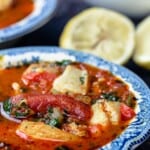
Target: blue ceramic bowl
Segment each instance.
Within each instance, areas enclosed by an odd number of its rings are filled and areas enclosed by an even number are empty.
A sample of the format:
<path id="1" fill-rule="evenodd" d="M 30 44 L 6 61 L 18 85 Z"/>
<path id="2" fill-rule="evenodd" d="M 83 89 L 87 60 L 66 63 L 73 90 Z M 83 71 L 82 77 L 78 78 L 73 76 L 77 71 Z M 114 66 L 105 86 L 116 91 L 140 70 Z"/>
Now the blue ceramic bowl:
<path id="1" fill-rule="evenodd" d="M 1 48 L 4 42 L 6 46 L 8 43 L 9 42 L 19 38 L 26 34 L 27 34 L 37 29 L 42 26 L 49 21 L 49 20 L 52 16 L 57 6 L 57 0 L 33 0 L 34 4 L 34 9 L 32 13 L 31 14 L 20 21 L 0 30 L 0 46 Z"/>
<path id="2" fill-rule="evenodd" d="M 0 57 L 2 56 L 3 58 L 0 62 L 0 67 L 7 66 L 12 66 L 24 64 L 30 62 L 40 61 L 41 60 L 48 61 L 68 59 L 75 61 L 83 62 L 102 68 L 110 71 L 114 74 L 120 77 L 129 85 L 131 89 L 135 94 L 137 99 L 137 103 L 138 105 L 136 111 L 137 114 L 136 117 L 131 123 L 124 131 L 121 135 L 111 142 L 99 149 L 102 150 L 132 150 L 139 146 L 142 143 L 150 136 L 150 110 L 149 112 L 150 106 L 150 91 L 146 84 L 135 74 L 127 69 L 121 66 L 114 64 L 92 55 L 70 50 L 64 50 L 60 48 L 54 47 L 23 47 L 25 48 L 21 48 L 7 49 L 3 51 L 0 51 Z"/>

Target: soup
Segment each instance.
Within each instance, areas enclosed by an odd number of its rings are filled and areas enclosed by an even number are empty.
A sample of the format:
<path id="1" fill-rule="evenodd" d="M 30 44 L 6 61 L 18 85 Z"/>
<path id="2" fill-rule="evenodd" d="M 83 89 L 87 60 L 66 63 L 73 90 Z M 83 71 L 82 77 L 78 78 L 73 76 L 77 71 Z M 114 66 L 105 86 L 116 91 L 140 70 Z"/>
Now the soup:
<path id="1" fill-rule="evenodd" d="M 33 11 L 34 7 L 33 0 L 15 0 L 13 4 L 7 9 L 3 11 L 0 11 L 0 29 L 4 28 L 19 21 L 27 16 Z"/>
<path id="2" fill-rule="evenodd" d="M 110 72 L 81 62 L 73 62 L 69 60 L 64 60 L 60 62 L 40 62 L 22 66 L 6 68 L 0 70 L 0 97 L 1 105 L 0 128 L 0 141 L 1 149 L 8 148 L 15 150 L 63 150 L 92 150 L 101 147 L 114 139 L 121 134 L 124 129 L 128 126 L 130 122 L 135 116 L 136 99 L 134 95 L 130 90 L 128 85 Z"/>

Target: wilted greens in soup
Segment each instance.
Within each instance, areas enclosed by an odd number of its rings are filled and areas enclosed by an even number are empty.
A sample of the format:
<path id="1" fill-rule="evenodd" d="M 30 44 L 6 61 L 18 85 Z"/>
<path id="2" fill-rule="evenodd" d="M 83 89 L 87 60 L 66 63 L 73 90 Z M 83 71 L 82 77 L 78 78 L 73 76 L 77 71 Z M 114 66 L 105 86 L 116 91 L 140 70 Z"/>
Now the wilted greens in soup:
<path id="1" fill-rule="evenodd" d="M 128 85 L 108 71 L 79 62 L 72 62 L 68 60 L 64 60 L 60 62 L 42 62 L 31 64 L 27 66 L 13 67 L 0 70 L 0 97 L 1 105 L 0 128 L 0 143 L 1 147 L 9 147 L 10 149 L 21 150 L 68 150 L 92 150 L 102 146 L 116 138 L 128 126 L 129 122 L 135 115 L 135 111 L 136 99 L 133 93 L 129 89 Z"/>

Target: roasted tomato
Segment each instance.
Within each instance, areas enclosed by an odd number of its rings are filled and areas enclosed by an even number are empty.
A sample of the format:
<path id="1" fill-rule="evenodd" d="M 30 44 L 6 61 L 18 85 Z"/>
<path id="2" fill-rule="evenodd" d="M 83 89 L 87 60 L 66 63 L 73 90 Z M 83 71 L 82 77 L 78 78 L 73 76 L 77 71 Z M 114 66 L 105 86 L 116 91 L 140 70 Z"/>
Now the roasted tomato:
<path id="1" fill-rule="evenodd" d="M 60 68 L 54 64 L 53 63 L 49 64 L 49 63 L 44 62 L 40 64 L 36 63 L 38 64 L 33 64 L 28 67 L 25 71 L 22 76 L 22 80 L 24 84 L 32 89 L 40 91 L 43 93 L 47 93 L 51 88 L 54 80 L 59 74 L 60 72 Z"/>
<path id="2" fill-rule="evenodd" d="M 126 104 L 122 103 L 121 102 L 120 109 L 121 115 L 121 119 L 124 121 L 130 120 L 131 119 L 136 115 L 133 109 L 127 106 Z"/>
<path id="3" fill-rule="evenodd" d="M 16 104 L 22 102 L 20 101 L 25 100 L 27 104 L 33 111 L 38 112 L 44 112 L 49 107 L 58 107 L 65 111 L 66 115 L 72 116 L 72 117 L 82 121 L 87 121 L 90 119 L 91 115 L 91 110 L 90 105 L 86 104 L 74 99 L 74 98 L 65 95 L 61 95 L 45 94 L 21 94 L 23 95 L 19 95 L 11 97 L 11 100 L 12 104 Z"/>

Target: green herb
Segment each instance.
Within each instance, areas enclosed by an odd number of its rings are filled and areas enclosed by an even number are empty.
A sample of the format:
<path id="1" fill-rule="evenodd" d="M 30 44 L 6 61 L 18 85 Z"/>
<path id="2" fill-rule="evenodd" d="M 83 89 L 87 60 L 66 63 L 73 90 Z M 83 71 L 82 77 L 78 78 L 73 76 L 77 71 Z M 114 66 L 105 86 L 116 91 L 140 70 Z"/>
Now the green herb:
<path id="1" fill-rule="evenodd" d="M 58 119 L 54 118 L 55 119 L 51 119 L 49 123 L 49 125 L 56 127 L 59 127 L 60 125 L 60 123 Z"/>
<path id="2" fill-rule="evenodd" d="M 60 127 L 63 120 L 63 116 L 60 114 L 58 113 L 61 113 L 54 108 L 50 107 L 49 107 L 45 113 L 38 113 L 37 119 L 42 122 L 44 122 L 44 123 L 53 127 L 58 127 L 59 128 Z"/>
<path id="3" fill-rule="evenodd" d="M 10 113 L 10 112 L 12 108 L 12 104 L 10 100 L 8 99 L 9 100 L 5 100 L 3 103 L 3 108 L 5 111 Z"/>
<path id="4" fill-rule="evenodd" d="M 24 118 L 28 117 L 30 113 L 30 109 L 27 108 L 23 108 L 17 107 L 13 109 L 11 113 L 11 115 L 15 117 L 16 118 Z"/>
<path id="5" fill-rule="evenodd" d="M 110 93 L 103 93 L 101 96 L 101 98 L 103 98 L 110 101 L 119 101 L 121 99 L 116 95 L 117 94 L 112 92 Z"/>
<path id="6" fill-rule="evenodd" d="M 30 110 L 27 105 L 24 101 L 18 105 L 13 105 L 9 99 L 7 101 L 6 99 L 3 103 L 3 107 L 4 111 L 5 111 L 16 118 L 24 118 L 30 114 Z"/>
<path id="7" fill-rule="evenodd" d="M 49 114 L 53 113 L 53 108 L 49 107 L 47 111 L 49 112 L 47 113 L 51 113 Z"/>
<path id="8" fill-rule="evenodd" d="M 58 60 L 56 63 L 57 65 L 62 66 L 66 66 L 72 63 L 72 61 L 70 60 L 63 60 L 59 62 Z"/>
<path id="9" fill-rule="evenodd" d="M 23 118 L 29 115 L 29 111 L 27 110 L 22 112 L 22 111 L 17 110 L 16 112 L 15 110 L 15 114 L 14 114 L 16 118 Z"/>
<path id="10" fill-rule="evenodd" d="M 86 79 L 82 76 L 81 75 L 80 80 L 81 84 L 84 84 L 85 80 Z"/>
<path id="11" fill-rule="evenodd" d="M 59 147 L 58 147 L 54 150 L 69 150 L 69 148 L 65 146 L 61 146 Z"/>
<path id="12" fill-rule="evenodd" d="M 91 102 L 92 105 L 96 103 L 99 99 L 93 99 Z"/>
<path id="13" fill-rule="evenodd" d="M 17 105 L 13 105 L 11 112 L 11 115 L 15 117 L 16 118 L 24 118 L 28 117 L 31 113 L 31 111 L 27 104 L 26 105 L 26 101 L 24 100 L 23 100 Z"/>

